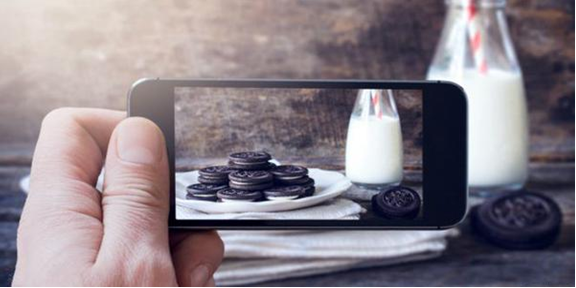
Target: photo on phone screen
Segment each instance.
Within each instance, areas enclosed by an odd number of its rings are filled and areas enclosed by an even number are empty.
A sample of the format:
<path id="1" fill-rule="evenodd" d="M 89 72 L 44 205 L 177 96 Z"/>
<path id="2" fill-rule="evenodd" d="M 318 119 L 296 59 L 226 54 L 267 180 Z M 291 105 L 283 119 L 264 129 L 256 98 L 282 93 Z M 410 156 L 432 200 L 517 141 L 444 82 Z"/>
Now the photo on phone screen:
<path id="1" fill-rule="evenodd" d="M 344 221 L 402 219 L 421 219 L 426 206 L 426 194 L 422 187 L 423 148 L 422 90 L 355 89 L 200 87 L 176 87 L 174 91 L 175 208 L 176 220 L 340 220 Z"/>

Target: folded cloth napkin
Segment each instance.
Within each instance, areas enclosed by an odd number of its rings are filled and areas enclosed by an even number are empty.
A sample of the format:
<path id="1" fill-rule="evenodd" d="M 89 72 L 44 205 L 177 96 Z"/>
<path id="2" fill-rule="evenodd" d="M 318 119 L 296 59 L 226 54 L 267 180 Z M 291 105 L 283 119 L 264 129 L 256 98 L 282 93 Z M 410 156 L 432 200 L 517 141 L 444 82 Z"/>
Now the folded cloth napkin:
<path id="1" fill-rule="evenodd" d="M 320 274 L 359 268 L 389 265 L 438 257 L 446 247 L 446 237 L 458 235 L 456 230 L 445 231 L 221 231 L 220 234 L 226 246 L 225 260 L 214 276 L 217 284 L 224 286 L 252 284 L 265 281 Z"/>
<path id="2" fill-rule="evenodd" d="M 225 259 L 214 276 L 217 284 L 223 286 L 252 284 L 266 281 L 321 274 L 352 269 L 396 264 L 438 257 L 446 247 L 446 237 L 458 235 L 457 229 L 443 231 L 219 231 L 225 245 Z M 337 198 L 323 204 L 299 210 L 309 210 L 304 213 L 298 210 L 272 213 L 275 219 L 297 219 L 314 215 L 314 219 L 357 219 L 364 210 L 360 205 L 348 199 Z M 215 218 L 217 214 L 209 215 L 182 207 L 177 207 L 178 214 L 201 218 L 206 217 Z M 271 213 L 249 213 L 255 219 L 269 219 Z M 29 176 L 22 178 L 20 184 L 23 191 L 27 192 L 29 188 Z M 96 188 L 100 190 L 103 178 L 101 174 Z M 230 217 L 233 215 L 221 214 L 221 217 Z M 349 191 L 343 195 L 350 195 Z M 249 216 L 243 213 L 242 217 Z M 358 199 L 363 197 L 350 197 Z"/>

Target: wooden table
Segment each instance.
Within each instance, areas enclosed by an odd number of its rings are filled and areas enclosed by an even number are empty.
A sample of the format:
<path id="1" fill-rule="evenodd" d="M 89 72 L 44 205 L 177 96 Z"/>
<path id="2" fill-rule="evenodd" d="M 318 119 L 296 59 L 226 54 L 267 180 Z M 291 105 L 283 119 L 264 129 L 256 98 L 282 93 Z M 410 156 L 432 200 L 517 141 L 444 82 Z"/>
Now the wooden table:
<path id="1" fill-rule="evenodd" d="M 532 166 L 531 177 L 539 180 L 528 183 L 528 189 L 544 193 L 552 197 L 560 204 L 564 216 L 561 237 L 555 245 L 547 249 L 532 251 L 510 251 L 495 247 L 478 238 L 470 230 L 468 220 L 460 225 L 461 235 L 456 238 L 450 239 L 448 248 L 444 255 L 437 259 L 389 267 L 363 269 L 324 275 L 275 281 L 261 284 L 268 286 L 399 286 L 407 285 L 420 286 L 503 286 L 511 285 L 530 286 L 573 286 L 575 277 L 574 207 L 574 185 L 573 178 L 562 181 L 560 179 L 574 173 L 574 164 L 568 164 L 555 167 Z M 0 285 L 9 285 L 16 259 L 16 235 L 17 223 L 26 196 L 19 190 L 19 179 L 30 171 L 27 166 L 0 167 Z"/>

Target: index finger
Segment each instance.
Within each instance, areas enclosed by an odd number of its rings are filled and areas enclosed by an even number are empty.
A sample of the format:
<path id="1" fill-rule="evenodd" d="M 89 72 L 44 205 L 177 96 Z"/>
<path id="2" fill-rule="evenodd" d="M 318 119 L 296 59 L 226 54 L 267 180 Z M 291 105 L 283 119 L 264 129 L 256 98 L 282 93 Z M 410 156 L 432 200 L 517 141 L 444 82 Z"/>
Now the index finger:
<path id="1" fill-rule="evenodd" d="M 30 191 L 23 213 L 23 218 L 41 219 L 48 214 L 52 212 L 59 214 L 70 212 L 86 212 L 97 218 L 101 218 L 100 197 L 94 187 L 101 169 L 111 133 L 114 128 L 125 116 L 124 112 L 99 109 L 75 108 L 63 108 L 51 112 L 44 120 L 34 154 L 31 172 Z"/>

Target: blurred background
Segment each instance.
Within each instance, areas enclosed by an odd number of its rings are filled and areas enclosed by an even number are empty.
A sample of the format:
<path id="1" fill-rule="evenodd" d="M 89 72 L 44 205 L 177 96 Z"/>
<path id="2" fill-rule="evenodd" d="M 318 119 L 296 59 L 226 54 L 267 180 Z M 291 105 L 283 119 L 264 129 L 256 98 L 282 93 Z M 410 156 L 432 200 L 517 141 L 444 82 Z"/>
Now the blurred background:
<path id="1" fill-rule="evenodd" d="M 294 1 L 290 0 L 134 1 L 63 1 L 2 0 L 0 7 L 0 85 L 0 284 L 9 284 L 16 257 L 15 238 L 17 223 L 25 197 L 20 191 L 18 181 L 27 174 L 41 120 L 50 110 L 63 106 L 98 107 L 125 110 L 127 90 L 135 80 L 145 77 L 184 78 L 273 78 L 424 79 L 442 28 L 446 9 L 443 0 L 338 0 Z M 525 285 L 574 285 L 574 223 L 574 2 L 563 0 L 510 0 L 507 5 L 506 14 L 512 39 L 524 76 L 530 120 L 530 186 L 552 195 L 562 207 L 565 221 L 561 241 L 550 250 L 529 253 L 502 251 L 476 241 L 462 228 L 464 235 L 454 242 L 439 263 L 352 272 L 341 275 L 338 285 L 403 285 L 402 279 L 411 279 L 410 285 L 507 285 L 521 278 Z M 333 279 L 318 277 L 279 283 L 283 285 L 334 285 Z M 351 112 L 353 102 L 324 102 L 317 107 Z M 438 275 L 461 275 L 447 279 Z M 470 270 L 454 272 L 466 265 Z M 336 105 L 349 105 L 349 110 Z M 539 269 L 547 269 L 544 277 Z M 369 279 L 358 283 L 353 279 Z"/>

